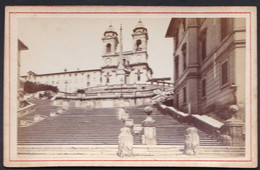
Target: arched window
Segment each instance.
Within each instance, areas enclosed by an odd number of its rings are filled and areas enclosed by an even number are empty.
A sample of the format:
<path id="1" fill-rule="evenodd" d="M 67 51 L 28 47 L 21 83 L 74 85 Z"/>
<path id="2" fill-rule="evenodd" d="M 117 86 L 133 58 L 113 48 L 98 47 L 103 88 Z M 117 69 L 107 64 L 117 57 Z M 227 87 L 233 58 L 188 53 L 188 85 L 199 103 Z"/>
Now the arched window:
<path id="1" fill-rule="evenodd" d="M 111 52 L 111 44 L 109 42 L 106 46 L 106 51 L 107 53 Z"/>
<path id="2" fill-rule="evenodd" d="M 139 38 L 136 42 L 136 50 L 139 51 L 141 50 L 140 46 L 142 42 Z"/>
<path id="3" fill-rule="evenodd" d="M 128 66 L 129 65 L 129 61 L 127 59 L 123 59 L 123 64 L 124 66 Z"/>

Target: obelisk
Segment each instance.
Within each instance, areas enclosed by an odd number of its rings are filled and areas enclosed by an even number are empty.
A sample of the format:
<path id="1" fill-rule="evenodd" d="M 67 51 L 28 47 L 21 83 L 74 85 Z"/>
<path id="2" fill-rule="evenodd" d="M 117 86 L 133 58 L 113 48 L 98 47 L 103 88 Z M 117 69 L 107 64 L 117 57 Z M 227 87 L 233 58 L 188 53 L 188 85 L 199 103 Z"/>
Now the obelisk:
<path id="1" fill-rule="evenodd" d="M 125 66 L 123 64 L 123 48 L 122 33 L 122 25 L 120 25 L 120 49 L 119 58 L 119 62 L 117 70 L 117 83 L 120 84 L 125 84 Z"/>

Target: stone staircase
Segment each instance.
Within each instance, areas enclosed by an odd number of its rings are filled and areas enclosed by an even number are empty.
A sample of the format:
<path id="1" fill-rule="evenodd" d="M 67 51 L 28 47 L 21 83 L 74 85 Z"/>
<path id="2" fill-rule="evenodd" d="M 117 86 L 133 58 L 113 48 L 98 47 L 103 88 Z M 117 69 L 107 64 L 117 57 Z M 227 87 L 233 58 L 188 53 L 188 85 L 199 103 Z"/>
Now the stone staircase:
<path id="1" fill-rule="evenodd" d="M 63 113 L 55 117 L 49 117 L 49 112 L 58 108 L 55 106 L 50 106 L 50 100 L 46 100 L 42 101 L 36 101 L 36 111 L 23 117 L 22 119 L 32 120 L 34 115 L 37 114 L 48 116 L 47 118 L 28 127 L 18 127 L 18 153 L 24 155 L 31 154 L 48 155 L 52 154 L 53 156 L 66 155 L 71 155 L 76 157 L 82 155 L 90 156 L 101 155 L 105 157 L 116 157 L 118 138 L 120 132 L 120 128 L 124 126 L 122 122 L 117 119 L 117 109 L 113 108 L 101 109 L 94 109 L 90 110 L 71 107 Z M 141 145 L 140 139 L 136 136 L 134 136 L 134 152 L 135 156 L 144 157 L 151 157 L 155 156 L 164 158 L 169 156 L 174 157 L 179 155 L 183 155 L 184 139 L 185 130 L 189 127 L 189 125 L 181 124 L 169 116 L 160 114 L 160 112 L 155 109 L 152 117 L 157 121 L 157 146 L 151 146 Z M 200 157 L 214 157 L 219 156 L 226 157 L 243 156 L 245 152 L 244 147 L 238 147 L 222 146 L 222 144 L 212 137 L 204 132 L 199 130 L 198 132 L 200 137 Z M 134 120 L 134 124 L 140 124 L 146 117 L 143 110 L 144 106 L 140 107 L 130 107 L 126 108 L 126 112 L 129 114 L 129 118 Z"/>
<path id="2" fill-rule="evenodd" d="M 18 134 L 18 144 L 62 144 L 69 145 L 67 144 L 78 145 L 117 145 L 117 138 L 120 132 L 120 128 L 123 127 L 123 123 L 117 119 L 117 110 L 113 108 L 88 110 L 71 107 L 70 109 L 56 117 L 49 117 L 29 127 L 19 127 Z M 155 111 L 153 117 L 157 123 L 157 141 L 158 145 L 183 145 L 184 141 L 184 131 L 190 126 L 181 124 L 170 117 L 162 115 L 157 111 Z M 143 107 L 133 107 L 125 109 L 129 114 L 130 118 L 134 120 L 134 124 L 140 124 L 146 117 L 143 111 Z M 207 134 L 199 130 L 200 144 L 204 146 L 218 146 L 222 144 L 208 135 Z M 46 111 L 45 107 L 41 106 L 37 108 L 35 113 L 43 115 L 41 112 Z M 134 139 L 134 145 L 142 144 L 136 136 Z M 32 119 L 33 113 L 24 118 Z"/>

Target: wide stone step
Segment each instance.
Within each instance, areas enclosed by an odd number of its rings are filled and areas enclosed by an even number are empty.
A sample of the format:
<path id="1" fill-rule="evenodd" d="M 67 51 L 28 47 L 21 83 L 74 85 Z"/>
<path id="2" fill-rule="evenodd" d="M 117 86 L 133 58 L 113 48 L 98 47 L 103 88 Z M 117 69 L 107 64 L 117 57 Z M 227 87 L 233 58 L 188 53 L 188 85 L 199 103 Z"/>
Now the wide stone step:
<path id="1" fill-rule="evenodd" d="M 18 154 L 31 155 L 31 154 L 38 155 L 76 155 L 85 155 L 91 157 L 97 157 L 102 155 L 102 158 L 104 158 L 103 156 L 111 157 L 116 156 L 117 150 L 117 146 L 113 145 L 107 146 L 108 145 L 94 146 L 82 146 L 84 145 L 78 146 L 67 146 L 69 145 L 61 146 L 62 145 L 57 146 L 51 145 L 53 146 L 45 146 L 47 145 L 41 146 L 26 146 L 18 145 Z M 167 145 L 157 146 L 137 145 L 136 147 L 135 144 L 133 148 L 134 156 L 156 156 L 156 158 L 165 157 L 171 158 L 173 156 L 179 156 L 183 157 L 183 146 L 165 146 Z M 240 147 L 213 146 L 215 147 L 200 147 L 200 151 L 199 156 L 202 157 L 216 157 L 221 156 L 225 157 L 240 156 L 240 157 L 244 156 L 244 149 L 246 148 Z"/>
<path id="2" fill-rule="evenodd" d="M 167 149 L 157 148 L 135 148 L 134 146 L 134 150 L 137 150 L 141 152 L 145 152 L 149 151 L 154 152 L 166 152 L 164 153 L 173 152 L 179 152 L 179 151 L 183 152 L 183 146 L 182 148 L 176 147 L 177 148 L 172 148 L 165 150 Z M 243 153 L 246 151 L 242 148 L 238 148 L 234 149 L 217 148 L 213 147 L 214 148 L 208 149 L 200 148 L 200 152 L 203 153 L 203 152 L 208 153 L 215 152 L 232 152 Z M 32 151 L 34 150 L 38 152 L 56 152 L 61 150 L 57 148 L 48 149 L 42 148 L 37 149 L 19 148 L 19 150 L 20 152 L 25 151 Z M 104 149 L 106 148 L 97 149 L 85 148 L 80 150 L 83 152 L 98 152 L 106 150 L 108 152 L 110 152 L 116 149 Z M 79 151 L 76 149 L 66 148 L 66 152 L 74 152 Z"/>

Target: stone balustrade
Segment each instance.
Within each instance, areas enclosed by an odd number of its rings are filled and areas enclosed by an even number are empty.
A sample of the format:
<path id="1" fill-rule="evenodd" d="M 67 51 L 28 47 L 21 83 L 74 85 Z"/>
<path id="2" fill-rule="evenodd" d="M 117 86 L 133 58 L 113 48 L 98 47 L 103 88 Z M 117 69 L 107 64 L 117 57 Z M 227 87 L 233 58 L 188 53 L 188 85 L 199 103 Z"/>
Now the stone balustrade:
<path id="1" fill-rule="evenodd" d="M 155 105 L 159 111 L 163 114 L 165 114 L 169 115 L 175 119 L 176 120 L 182 123 L 186 123 L 198 128 L 221 141 L 224 145 L 232 145 L 234 146 L 243 145 L 244 143 L 243 129 L 244 123 L 240 121 L 237 119 L 233 118 L 223 123 L 210 117 L 206 115 L 190 114 L 182 112 L 172 107 L 167 106 L 160 103 L 156 103 Z"/>
<path id="2" fill-rule="evenodd" d="M 29 105 L 22 108 L 18 109 L 18 117 L 22 117 L 34 111 L 35 109 L 35 104 L 31 103 L 29 103 Z"/>

